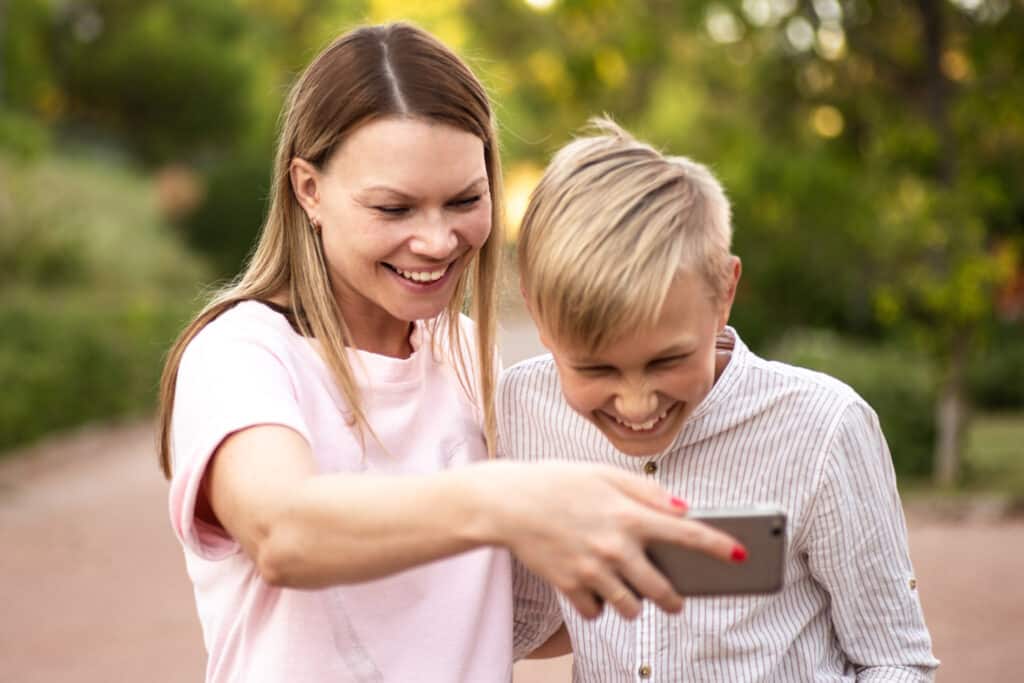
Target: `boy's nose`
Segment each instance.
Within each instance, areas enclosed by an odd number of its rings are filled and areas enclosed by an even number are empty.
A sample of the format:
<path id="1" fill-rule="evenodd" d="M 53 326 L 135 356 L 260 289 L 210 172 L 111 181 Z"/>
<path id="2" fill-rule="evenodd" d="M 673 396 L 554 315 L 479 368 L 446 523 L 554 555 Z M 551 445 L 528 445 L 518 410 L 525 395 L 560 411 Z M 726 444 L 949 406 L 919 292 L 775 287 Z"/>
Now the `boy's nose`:
<path id="1" fill-rule="evenodd" d="M 623 389 L 615 398 L 615 407 L 617 414 L 624 419 L 633 422 L 642 422 L 651 418 L 657 410 L 658 404 L 657 394 L 645 385 Z"/>

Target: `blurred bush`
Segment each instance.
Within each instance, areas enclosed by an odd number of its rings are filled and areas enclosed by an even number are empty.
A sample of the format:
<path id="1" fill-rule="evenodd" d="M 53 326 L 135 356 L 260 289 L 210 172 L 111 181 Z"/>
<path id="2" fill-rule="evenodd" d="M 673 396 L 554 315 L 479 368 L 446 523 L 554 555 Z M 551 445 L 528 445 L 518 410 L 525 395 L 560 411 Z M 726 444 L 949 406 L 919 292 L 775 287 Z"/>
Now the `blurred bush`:
<path id="1" fill-rule="evenodd" d="M 236 158 L 222 162 L 209 170 L 205 175 L 206 186 L 203 201 L 181 223 L 187 243 L 207 258 L 219 278 L 231 278 L 240 272 L 248 254 L 254 246 L 267 210 L 272 163 L 270 152 L 273 144 L 268 141 L 265 154 L 245 153 Z"/>
<path id="2" fill-rule="evenodd" d="M 1024 405 L 1024 326 L 1018 322 L 1002 324 L 990 332 L 988 342 L 981 346 L 969 369 L 968 380 L 973 404 L 978 410 L 995 411 L 1020 410 Z"/>
<path id="3" fill-rule="evenodd" d="M 36 158 L 49 149 L 50 141 L 50 133 L 49 129 L 33 118 L 0 106 L 0 148 L 8 151 L 11 155 L 21 159 L 29 159 Z"/>
<path id="4" fill-rule="evenodd" d="M 52 158 L 34 164 L 0 155 L 0 329 L 4 329 L 0 353 L 0 449 L 6 449 L 56 429 L 67 428 L 94 419 L 148 413 L 153 409 L 162 356 L 196 305 L 196 283 L 206 280 L 207 268 L 184 248 L 156 210 L 151 184 L 131 173 L 100 162 Z"/>
<path id="5" fill-rule="evenodd" d="M 868 344 L 821 330 L 802 330 L 785 335 L 768 356 L 778 360 L 826 373 L 847 383 L 863 397 L 878 414 L 892 454 L 897 475 L 903 478 L 923 478 L 931 475 L 935 428 L 933 414 L 936 396 L 935 370 L 924 356 L 916 356 L 906 351 L 904 346 Z"/>

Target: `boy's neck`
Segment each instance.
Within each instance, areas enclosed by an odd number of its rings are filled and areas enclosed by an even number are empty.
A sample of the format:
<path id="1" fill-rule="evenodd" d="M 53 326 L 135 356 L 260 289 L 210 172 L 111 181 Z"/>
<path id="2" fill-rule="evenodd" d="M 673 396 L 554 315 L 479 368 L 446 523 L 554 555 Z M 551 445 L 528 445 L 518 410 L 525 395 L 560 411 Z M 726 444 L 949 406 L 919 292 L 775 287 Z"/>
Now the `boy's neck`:
<path id="1" fill-rule="evenodd" d="M 716 346 L 715 373 L 714 378 L 716 382 L 724 371 L 731 359 L 733 350 L 735 346 L 735 338 L 730 332 L 724 330 L 716 337 Z"/>

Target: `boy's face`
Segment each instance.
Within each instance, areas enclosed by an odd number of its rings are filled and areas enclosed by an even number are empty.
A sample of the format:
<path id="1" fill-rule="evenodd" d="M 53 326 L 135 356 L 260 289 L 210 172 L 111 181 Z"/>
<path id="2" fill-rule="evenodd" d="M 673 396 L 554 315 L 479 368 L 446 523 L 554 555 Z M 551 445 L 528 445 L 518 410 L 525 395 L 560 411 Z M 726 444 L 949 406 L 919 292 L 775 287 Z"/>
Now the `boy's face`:
<path id="1" fill-rule="evenodd" d="M 716 379 L 716 337 L 727 323 L 740 267 L 737 258 L 734 263 L 732 284 L 726 297 L 717 302 L 711 298 L 711 290 L 699 275 L 681 270 L 669 291 L 659 317 L 653 327 L 637 330 L 611 342 L 604 349 L 592 353 L 579 345 L 553 342 L 546 334 L 541 334 L 542 341 L 552 353 L 557 366 L 565 398 L 574 410 L 597 426 L 617 449 L 628 455 L 647 456 L 661 452 L 671 444 L 687 419 L 710 391 Z"/>

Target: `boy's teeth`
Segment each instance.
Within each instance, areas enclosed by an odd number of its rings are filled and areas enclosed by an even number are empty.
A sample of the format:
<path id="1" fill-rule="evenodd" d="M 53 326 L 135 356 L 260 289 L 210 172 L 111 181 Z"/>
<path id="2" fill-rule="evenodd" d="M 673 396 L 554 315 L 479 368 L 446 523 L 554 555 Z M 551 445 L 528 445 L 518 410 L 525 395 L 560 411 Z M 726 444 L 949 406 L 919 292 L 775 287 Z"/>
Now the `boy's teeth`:
<path id="1" fill-rule="evenodd" d="M 634 431 L 646 431 L 650 430 L 666 416 L 669 410 L 667 407 L 660 415 L 645 422 L 641 423 L 634 423 L 628 422 L 617 416 L 615 416 L 616 421 Z"/>
<path id="2" fill-rule="evenodd" d="M 396 271 L 404 278 L 418 282 L 432 282 L 441 278 L 445 273 L 448 268 L 443 268 L 439 270 L 430 272 L 413 272 L 401 270 L 396 268 Z"/>

